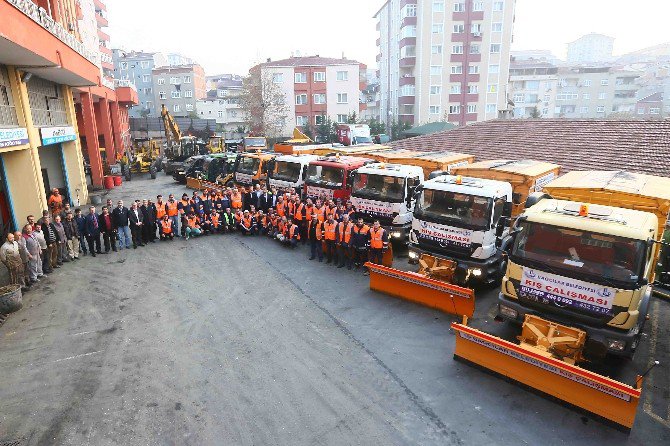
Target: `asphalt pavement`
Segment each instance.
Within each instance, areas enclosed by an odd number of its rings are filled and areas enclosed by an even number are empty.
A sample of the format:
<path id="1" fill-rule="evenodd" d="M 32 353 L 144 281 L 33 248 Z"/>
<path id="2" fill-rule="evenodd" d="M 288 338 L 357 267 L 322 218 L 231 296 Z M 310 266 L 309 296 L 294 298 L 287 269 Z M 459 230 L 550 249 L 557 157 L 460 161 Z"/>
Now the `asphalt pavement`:
<path id="1" fill-rule="evenodd" d="M 587 415 L 562 406 L 501 379 L 453 360 L 454 335 L 448 326 L 456 317 L 370 291 L 367 276 L 309 260 L 305 246 L 291 251 L 266 238 L 235 235 L 214 235 L 185 241 L 179 240 L 68 263 L 24 296 L 24 308 L 10 317 L 0 329 L 0 446 L 16 440 L 16 445 L 162 445 L 443 444 L 643 445 L 670 444 L 669 301 L 655 300 L 644 340 L 636 358 L 637 364 L 662 361 L 645 379 L 643 398 L 632 433 L 627 435 Z M 160 173 L 158 179 L 136 178 L 108 194 L 114 201 L 182 193 L 185 189 Z M 477 320 L 491 322 L 498 290 L 492 289 L 477 293 Z M 406 259 L 398 258 L 398 265 L 406 268 Z"/>

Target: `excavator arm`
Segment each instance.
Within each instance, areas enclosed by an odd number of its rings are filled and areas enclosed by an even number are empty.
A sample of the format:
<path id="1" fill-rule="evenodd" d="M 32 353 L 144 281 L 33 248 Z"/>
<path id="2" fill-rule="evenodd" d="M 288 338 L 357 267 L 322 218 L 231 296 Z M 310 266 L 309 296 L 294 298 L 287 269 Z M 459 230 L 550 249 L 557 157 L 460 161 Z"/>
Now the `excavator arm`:
<path id="1" fill-rule="evenodd" d="M 178 125 L 165 106 L 165 104 L 162 104 L 161 109 L 161 117 L 163 121 L 164 125 L 165 135 L 169 146 L 172 141 L 172 144 L 178 144 L 182 136 L 181 132 Z"/>

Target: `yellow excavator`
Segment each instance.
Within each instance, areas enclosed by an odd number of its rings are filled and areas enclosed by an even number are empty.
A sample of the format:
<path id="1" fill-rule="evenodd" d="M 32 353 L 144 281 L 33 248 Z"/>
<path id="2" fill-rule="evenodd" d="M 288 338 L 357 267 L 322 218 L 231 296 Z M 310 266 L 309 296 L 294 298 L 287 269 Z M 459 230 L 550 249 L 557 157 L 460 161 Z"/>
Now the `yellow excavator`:
<path id="1" fill-rule="evenodd" d="M 161 117 L 163 121 L 166 141 L 164 152 L 163 166 L 165 173 L 169 175 L 179 168 L 183 167 L 183 164 L 186 159 L 194 155 L 204 154 L 208 153 L 207 144 L 193 136 L 187 135 L 183 135 L 177 123 L 166 108 L 164 104 L 161 105 Z"/>

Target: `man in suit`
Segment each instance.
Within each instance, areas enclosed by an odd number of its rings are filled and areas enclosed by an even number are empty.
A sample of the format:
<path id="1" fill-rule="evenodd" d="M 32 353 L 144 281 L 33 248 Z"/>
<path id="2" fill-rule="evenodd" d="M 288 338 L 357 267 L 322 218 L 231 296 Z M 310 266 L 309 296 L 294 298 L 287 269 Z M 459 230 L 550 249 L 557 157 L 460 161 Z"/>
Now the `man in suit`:
<path id="1" fill-rule="evenodd" d="M 98 217 L 99 219 L 100 231 L 103 237 L 104 252 L 107 253 L 110 251 L 110 247 L 114 252 L 117 252 L 116 237 L 116 230 L 113 223 L 113 219 L 111 214 L 109 214 L 109 208 L 106 206 L 102 206 L 102 213 Z"/>
<path id="2" fill-rule="evenodd" d="M 274 207 L 275 203 L 275 197 L 272 193 L 268 192 L 267 187 L 263 186 L 261 193 L 259 197 L 259 207 L 265 214 L 272 207 Z"/>
<path id="3" fill-rule="evenodd" d="M 100 225 L 99 216 L 96 214 L 94 206 L 89 206 L 89 213 L 85 218 L 85 234 L 90 252 L 92 257 L 96 257 L 96 254 L 102 254 L 100 240 Z"/>
<path id="4" fill-rule="evenodd" d="M 139 246 L 145 246 L 142 240 L 143 218 L 142 212 L 138 207 L 136 202 L 133 203 L 129 212 L 129 218 L 131 234 L 132 234 L 133 248 L 135 249 Z"/>
<path id="5" fill-rule="evenodd" d="M 142 232 L 142 240 L 144 244 L 155 243 L 156 233 L 156 210 L 155 206 L 151 200 L 143 200 L 140 208 L 142 215 L 143 219 Z"/>
<path id="6" fill-rule="evenodd" d="M 242 194 L 243 204 L 243 210 L 247 211 L 251 211 L 251 206 L 255 204 L 255 195 L 252 191 L 252 187 L 246 187 L 245 186 L 244 191 Z"/>
<path id="7" fill-rule="evenodd" d="M 119 249 L 123 249 L 125 244 L 125 249 L 130 249 L 131 241 L 131 232 L 129 224 L 129 210 L 123 205 L 123 201 L 119 200 L 116 207 L 112 213 L 112 219 L 114 227 L 117 228 L 119 243 Z"/>

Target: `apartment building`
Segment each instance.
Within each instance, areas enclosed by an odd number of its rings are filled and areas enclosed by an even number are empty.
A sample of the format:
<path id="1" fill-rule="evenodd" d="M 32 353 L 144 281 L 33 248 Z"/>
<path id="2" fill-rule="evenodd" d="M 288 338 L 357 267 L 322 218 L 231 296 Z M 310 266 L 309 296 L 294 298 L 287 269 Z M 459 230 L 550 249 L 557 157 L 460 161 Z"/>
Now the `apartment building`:
<path id="1" fill-rule="evenodd" d="M 642 98 L 637 101 L 635 109 L 635 117 L 643 119 L 659 119 L 669 115 L 663 108 L 663 101 L 664 99 L 663 92 L 658 92 Z"/>
<path id="2" fill-rule="evenodd" d="M 599 63 L 611 61 L 612 57 L 614 38 L 605 35 L 594 33 L 590 33 L 579 38 L 567 44 L 567 62 L 570 64 Z"/>
<path id="3" fill-rule="evenodd" d="M 241 76 L 232 74 L 219 74 L 221 75 L 206 76 L 207 94 L 206 99 L 197 100 L 196 109 L 200 118 L 207 119 L 215 119 L 220 130 L 227 131 L 235 131 L 237 128 L 246 124 L 243 113 L 240 107 L 240 97 L 242 93 L 243 83 Z"/>
<path id="4" fill-rule="evenodd" d="M 204 70 L 200 65 L 194 64 L 189 65 L 159 67 L 152 70 L 152 81 L 154 92 L 154 103 L 158 114 L 159 114 L 163 103 L 174 117 L 184 117 L 196 114 L 196 104 L 198 100 L 206 98 L 206 86 Z"/>
<path id="5" fill-rule="evenodd" d="M 506 109 L 506 89 L 509 73 L 510 50 L 514 20 L 515 0 L 387 0 L 375 15 L 379 36 L 377 41 L 380 88 L 379 108 L 382 120 L 396 119 L 413 124 L 440 121 L 447 121 L 460 125 L 496 118 L 499 110 Z"/>
<path id="6" fill-rule="evenodd" d="M 113 49 L 112 54 L 114 69 L 114 78 L 127 81 L 135 85 L 137 89 L 139 102 L 138 106 L 132 107 L 129 111 L 129 115 L 134 118 L 139 117 L 150 116 L 154 117 L 160 115 L 160 106 L 156 104 L 154 96 L 154 87 L 152 81 L 152 69 L 168 65 L 167 58 L 160 52 L 126 51 L 119 49 Z"/>
<path id="7" fill-rule="evenodd" d="M 558 78 L 558 68 L 548 62 L 529 59 L 530 60 L 513 60 L 510 64 L 508 94 L 513 103 L 513 118 L 535 117 L 550 118 L 554 116 Z"/>
<path id="8" fill-rule="evenodd" d="M 45 0 L 37 2 L 12 0 L 0 0 L 0 60 L 0 229 L 4 232 L 20 229 L 28 214 L 38 215 L 47 207 L 47 192 L 53 188 L 59 188 L 67 200 L 76 205 L 87 203 L 88 187 L 84 166 L 84 160 L 90 162 L 93 186 L 102 186 L 103 171 L 100 140 L 104 143 L 102 154 L 113 160 L 124 150 L 124 124 L 127 120 L 126 109 L 138 97 L 131 87 L 116 87 L 112 79 L 107 77 L 109 66 L 103 66 L 102 47 L 108 40 L 101 28 L 106 27 L 105 4 L 98 0 Z"/>
<path id="9" fill-rule="evenodd" d="M 570 118 L 602 118 L 615 114 L 633 115 L 636 105 L 639 86 L 636 82 L 640 75 L 637 71 L 629 71 L 610 66 L 592 67 L 563 67 L 558 69 L 558 78 L 554 116 Z"/>
<path id="10" fill-rule="evenodd" d="M 344 58 L 329 58 L 316 56 L 296 57 L 275 61 L 269 60 L 251 69 L 251 71 L 260 70 L 261 76 L 278 85 L 286 99 L 289 119 L 284 122 L 283 136 L 289 136 L 295 126 L 302 127 L 308 124 L 319 125 L 328 117 L 337 122 L 346 122 L 348 115 L 354 112 L 359 115 L 367 106 L 361 101 L 361 93 L 366 87 L 366 65 L 356 61 Z"/>

